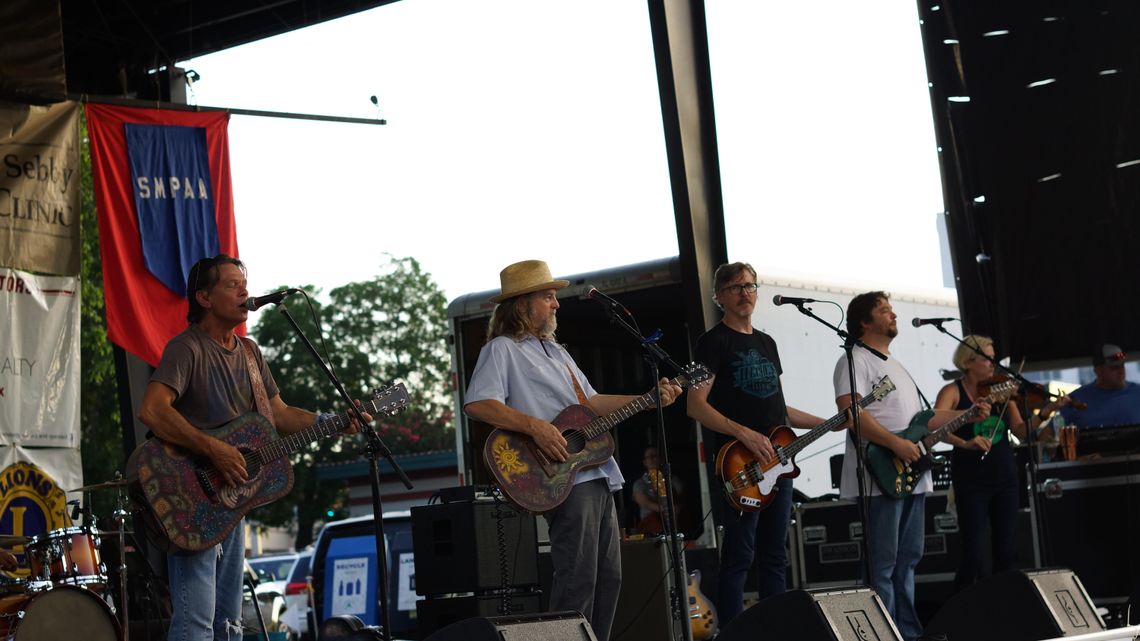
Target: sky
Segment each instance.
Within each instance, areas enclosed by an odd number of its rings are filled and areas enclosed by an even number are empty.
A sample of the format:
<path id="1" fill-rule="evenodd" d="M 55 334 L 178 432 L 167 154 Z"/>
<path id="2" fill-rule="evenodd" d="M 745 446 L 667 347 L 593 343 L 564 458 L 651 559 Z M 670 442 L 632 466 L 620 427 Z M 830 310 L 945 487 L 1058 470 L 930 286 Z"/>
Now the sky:
<path id="1" fill-rule="evenodd" d="M 234 115 L 230 125 L 230 151 L 240 254 L 250 267 L 250 291 L 311 284 L 327 290 L 377 275 L 384 253 L 417 258 L 451 300 L 463 294 L 497 288 L 499 269 L 521 259 L 544 258 L 556 275 L 567 275 L 676 255 L 677 245 L 646 4 L 624 0 L 430 0 L 405 0 L 366 12 L 181 63 L 202 76 L 189 90 L 190 103 L 209 106 L 386 119 L 384 127 Z M 793 276 L 818 281 L 869 281 L 894 292 L 940 289 L 942 280 L 936 219 L 943 205 L 917 11 L 913 3 L 794 3 L 712 0 L 706 3 L 729 257 L 750 262 L 765 276 Z"/>

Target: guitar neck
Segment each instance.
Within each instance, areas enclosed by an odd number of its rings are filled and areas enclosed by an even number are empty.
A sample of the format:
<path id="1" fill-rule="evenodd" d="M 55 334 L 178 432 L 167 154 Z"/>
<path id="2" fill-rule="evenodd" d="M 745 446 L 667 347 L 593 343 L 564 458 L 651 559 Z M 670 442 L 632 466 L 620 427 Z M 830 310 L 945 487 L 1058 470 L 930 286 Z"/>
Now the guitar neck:
<path id="1" fill-rule="evenodd" d="M 305 429 L 284 436 L 261 448 L 262 460 L 266 462 L 286 457 L 303 447 L 317 440 L 338 434 L 351 424 L 353 417 L 348 410 L 316 422 Z M 382 412 L 381 407 L 376 400 L 362 402 L 361 411 L 374 415 Z"/>
<path id="2" fill-rule="evenodd" d="M 978 416 L 981 410 L 977 405 L 973 405 L 963 413 L 921 439 L 928 449 L 944 439 L 946 435 L 958 429 Z M 1009 395 L 1016 386 L 1010 383 L 993 388 L 992 392 L 983 399 L 992 405 L 1007 400 Z"/>
<path id="3" fill-rule="evenodd" d="M 823 423 L 817 426 L 795 440 L 784 448 L 785 453 L 792 457 L 827 433 L 833 431 L 847 420 L 847 412 L 846 410 L 835 415 Z M 856 404 L 861 410 L 877 400 L 874 395 L 859 398 Z"/>
<path id="4" fill-rule="evenodd" d="M 935 431 L 928 434 L 921 439 L 924 444 L 928 449 L 941 441 L 950 433 L 958 429 L 973 419 L 980 413 L 980 408 L 973 406 L 960 415 L 949 421 Z"/>
<path id="5" fill-rule="evenodd" d="M 651 390 L 610 413 L 594 418 L 580 429 L 588 439 L 593 439 L 611 430 L 618 424 L 642 411 L 655 407 L 656 403 L 656 390 Z M 689 380 L 682 375 L 670 380 L 670 384 L 674 384 L 683 388 L 689 386 Z"/>

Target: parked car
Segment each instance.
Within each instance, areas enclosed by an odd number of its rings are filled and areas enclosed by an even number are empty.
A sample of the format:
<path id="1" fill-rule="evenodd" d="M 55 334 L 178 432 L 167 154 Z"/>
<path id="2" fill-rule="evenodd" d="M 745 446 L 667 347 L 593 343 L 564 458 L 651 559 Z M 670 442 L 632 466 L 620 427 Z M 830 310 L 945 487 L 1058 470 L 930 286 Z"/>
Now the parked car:
<path id="1" fill-rule="evenodd" d="M 293 630 L 297 631 L 301 639 L 311 638 L 311 606 L 312 602 L 310 576 L 312 553 L 311 549 L 298 553 L 296 560 L 286 577 L 283 594 L 286 602 L 286 610 L 282 620 Z"/>
<path id="2" fill-rule="evenodd" d="M 257 574 L 262 589 L 273 591 L 284 596 L 287 579 L 299 555 L 295 552 L 250 558 L 248 563 Z"/>
<path id="3" fill-rule="evenodd" d="M 288 641 L 296 641 L 298 634 L 283 621 L 282 617 L 286 610 L 286 604 L 285 597 L 270 586 L 260 584 L 257 574 L 247 560 L 245 564 L 246 579 L 253 583 L 262 618 L 265 623 L 265 629 L 270 632 L 285 632 Z M 247 589 L 243 589 L 242 596 L 242 624 L 247 634 L 260 633 L 262 628 L 257 616 L 257 610 Z"/>

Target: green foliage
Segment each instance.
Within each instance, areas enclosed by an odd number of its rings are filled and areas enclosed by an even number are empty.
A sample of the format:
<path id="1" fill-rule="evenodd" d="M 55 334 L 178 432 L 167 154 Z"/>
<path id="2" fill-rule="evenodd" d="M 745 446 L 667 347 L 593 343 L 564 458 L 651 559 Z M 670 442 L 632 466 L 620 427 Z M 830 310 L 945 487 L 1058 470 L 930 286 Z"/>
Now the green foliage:
<path id="1" fill-rule="evenodd" d="M 112 347 L 106 336 L 105 315 L 101 261 L 89 146 L 85 119 L 81 119 L 81 168 L 80 199 L 81 255 L 80 285 L 81 289 L 80 334 L 81 367 L 80 410 L 83 477 L 87 484 L 111 479 L 124 468 L 125 456 L 123 452 L 119 405 Z M 114 500 L 114 493 L 103 492 L 91 494 L 93 512 L 98 516 L 110 516 Z"/>
<path id="2" fill-rule="evenodd" d="M 311 307 L 292 306 L 290 313 L 319 350 L 327 350 L 328 359 L 350 396 L 363 400 L 371 397 L 373 387 L 404 381 L 413 400 L 410 408 L 393 417 L 377 417 L 373 425 L 395 455 L 453 448 L 450 402 L 450 362 L 446 346 L 446 301 L 440 289 L 414 259 L 386 257 L 379 276 L 333 289 L 329 295 L 331 305 L 324 307 L 313 298 L 318 292 L 312 287 L 305 287 Z M 310 542 L 312 527 L 331 510 L 339 517 L 347 512 L 347 490 L 343 484 L 317 482 L 316 465 L 363 461 L 365 444 L 359 435 L 317 441 L 294 455 L 295 487 L 288 497 L 252 512 L 250 517 L 266 525 L 287 525 L 297 518 L 297 548 Z M 324 411 L 344 411 L 343 403 L 282 315 L 270 312 L 263 315 L 252 332 L 265 354 L 284 401 L 290 405 Z M 325 312 L 320 332 L 313 316 Z M 324 335 L 328 344 L 317 339 Z"/>
<path id="3" fill-rule="evenodd" d="M 350 396 L 369 399 L 372 387 L 399 381 L 406 383 L 414 403 L 408 410 L 392 418 L 378 418 L 374 425 L 394 454 L 449 449 L 454 443 L 451 429 L 449 356 L 446 347 L 446 301 L 440 289 L 414 259 L 387 256 L 379 277 L 339 287 L 330 293 L 331 311 L 319 331 L 315 320 L 323 306 L 312 298 L 311 314 L 293 310 L 296 321 L 321 350 L 320 336 L 329 336 L 327 351 Z M 83 474 L 87 484 L 112 479 L 125 464 L 113 348 L 107 339 L 101 261 L 89 147 L 85 119 L 82 123 L 81 222 L 81 409 Z M 252 512 L 250 518 L 268 526 L 288 526 L 296 517 L 298 549 L 311 542 L 313 526 L 332 510 L 335 519 L 347 515 L 347 487 L 342 483 L 317 482 L 316 465 L 360 461 L 364 450 L 361 436 L 350 436 L 316 442 L 294 454 L 295 485 L 289 496 Z M 282 398 L 293 406 L 328 411 L 344 410 L 337 395 L 281 314 L 266 312 L 252 332 L 265 353 Z M 114 493 L 92 493 L 94 514 L 108 517 L 113 509 Z M 304 289 L 314 298 L 319 292 L 311 286 Z"/>

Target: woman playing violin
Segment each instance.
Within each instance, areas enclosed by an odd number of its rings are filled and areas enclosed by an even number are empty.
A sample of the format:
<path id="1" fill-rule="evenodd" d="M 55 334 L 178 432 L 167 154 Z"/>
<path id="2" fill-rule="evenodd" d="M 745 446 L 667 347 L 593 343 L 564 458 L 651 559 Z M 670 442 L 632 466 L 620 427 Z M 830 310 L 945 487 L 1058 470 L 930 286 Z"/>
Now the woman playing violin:
<path id="1" fill-rule="evenodd" d="M 951 454 L 952 478 L 962 543 L 962 560 L 955 578 L 955 587 L 959 590 L 984 576 L 983 560 L 988 525 L 992 535 L 992 572 L 1014 569 L 1016 559 L 1015 532 L 1018 504 L 1017 475 L 1009 432 L 1021 439 L 1026 439 L 1026 424 L 1015 402 L 994 403 L 991 415 L 983 421 L 966 425 L 944 439 L 955 447 Z M 966 409 L 988 392 L 987 382 L 994 375 L 994 363 L 976 354 L 972 346 L 991 358 L 995 355 L 992 339 L 970 334 L 954 352 L 953 363 L 962 373 L 962 378 L 941 388 L 935 403 L 935 409 Z M 1034 428 L 1069 401 L 1064 397 L 1050 403 L 1031 419 Z"/>

